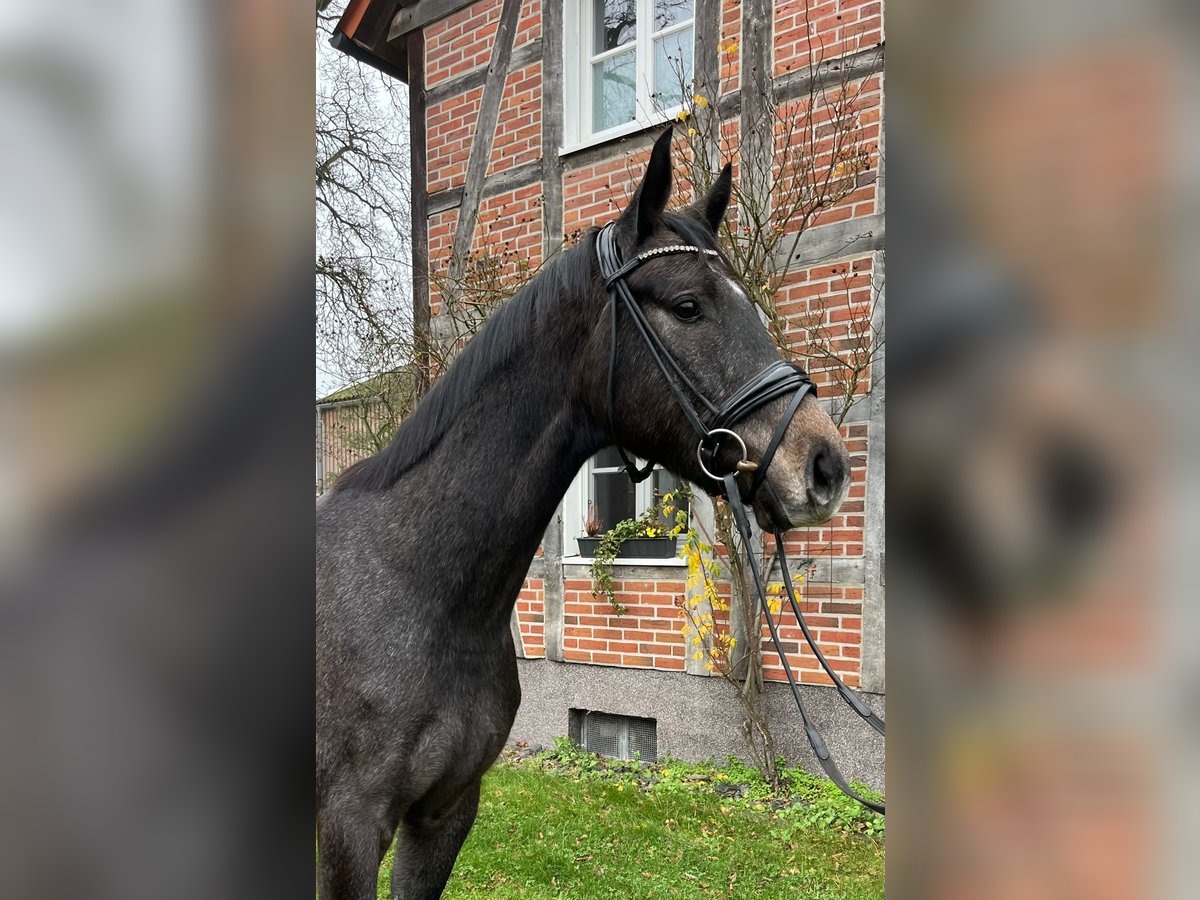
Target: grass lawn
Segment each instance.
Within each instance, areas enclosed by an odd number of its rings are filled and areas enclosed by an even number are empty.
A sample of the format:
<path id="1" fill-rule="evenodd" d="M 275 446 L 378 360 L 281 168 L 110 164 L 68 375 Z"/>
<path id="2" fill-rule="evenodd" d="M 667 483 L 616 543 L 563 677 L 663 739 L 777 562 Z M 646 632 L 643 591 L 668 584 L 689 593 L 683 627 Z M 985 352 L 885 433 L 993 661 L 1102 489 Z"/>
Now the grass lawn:
<path id="1" fill-rule="evenodd" d="M 691 783 L 657 785 L 655 789 L 639 789 L 637 781 L 582 778 L 532 762 L 500 762 L 484 779 L 479 815 L 444 894 L 446 898 L 546 900 L 553 898 L 822 898 L 883 898 L 884 848 L 881 839 L 832 829 L 800 828 L 740 800 L 731 800 Z M 386 898 L 391 852 L 381 868 L 379 898 Z"/>

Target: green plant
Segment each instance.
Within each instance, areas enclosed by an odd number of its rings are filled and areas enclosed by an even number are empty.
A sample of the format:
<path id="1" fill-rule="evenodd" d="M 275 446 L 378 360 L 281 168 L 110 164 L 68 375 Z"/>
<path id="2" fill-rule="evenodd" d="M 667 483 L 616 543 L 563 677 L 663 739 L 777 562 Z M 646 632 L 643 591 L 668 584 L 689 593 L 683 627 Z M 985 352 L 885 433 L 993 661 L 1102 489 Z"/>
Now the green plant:
<path id="1" fill-rule="evenodd" d="M 537 758 L 543 762 L 551 764 L 555 768 L 568 769 L 580 774 L 594 771 L 598 768 L 601 758 L 595 754 L 581 748 L 570 738 L 564 736 L 554 738 L 554 747 L 542 751 Z"/>
<path id="2" fill-rule="evenodd" d="M 791 796 L 801 801 L 781 811 L 780 818 L 805 830 L 836 831 L 882 837 L 885 832 L 885 818 L 844 794 L 830 781 L 816 777 L 798 768 L 782 770 L 789 783 Z M 867 799 L 882 801 L 882 796 L 860 782 L 852 781 L 850 785 Z"/>
<path id="3" fill-rule="evenodd" d="M 613 588 L 613 566 L 622 544 L 628 540 L 641 537 L 677 537 L 687 529 L 688 521 L 686 509 L 676 507 L 676 493 L 682 498 L 690 498 L 690 489 L 685 487 L 674 493 L 667 493 L 656 499 L 654 504 L 639 517 L 619 522 L 601 536 L 593 557 L 591 569 L 594 597 L 604 593 L 616 614 L 624 614 L 626 610 L 617 600 Z"/>

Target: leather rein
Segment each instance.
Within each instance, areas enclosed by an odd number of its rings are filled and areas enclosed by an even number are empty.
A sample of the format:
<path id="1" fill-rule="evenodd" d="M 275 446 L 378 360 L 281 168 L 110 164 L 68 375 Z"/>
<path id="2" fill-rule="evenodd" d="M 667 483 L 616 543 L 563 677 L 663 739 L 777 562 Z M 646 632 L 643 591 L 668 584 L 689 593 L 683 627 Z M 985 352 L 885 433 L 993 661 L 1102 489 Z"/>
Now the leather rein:
<path id="1" fill-rule="evenodd" d="M 607 412 L 610 435 L 616 436 L 613 419 L 618 348 L 618 319 L 624 311 L 643 340 L 697 437 L 697 458 L 702 471 L 721 486 L 719 490 L 727 498 L 743 544 L 752 578 L 773 642 L 811 746 L 826 775 L 846 794 L 879 814 L 886 812 L 883 804 L 863 798 L 850 785 L 839 770 L 821 734 L 809 714 L 780 641 L 777 626 L 769 608 L 763 574 L 752 548 L 753 533 L 746 511 L 763 482 L 769 466 L 804 396 L 817 391 L 803 367 L 778 359 L 736 391 L 720 407 L 711 402 L 687 376 L 651 326 L 624 279 L 645 262 L 672 254 L 694 254 L 699 259 L 721 256 L 716 250 L 683 244 L 650 249 L 623 263 L 618 249 L 614 222 L 607 225 L 597 234 L 596 250 L 602 277 L 611 299 L 611 338 L 607 388 Z M 776 530 L 774 560 L 778 560 L 789 602 L 807 643 L 845 702 L 881 736 L 885 734 L 885 723 L 867 705 L 859 694 L 847 686 L 832 668 L 819 647 L 801 611 L 788 566 L 783 530 Z M 750 461 L 745 442 L 733 427 L 752 412 L 790 392 L 792 397 L 759 461 Z M 719 474 L 713 471 L 722 439 L 731 439 L 737 446 L 741 456 L 733 469 Z M 637 483 L 651 475 L 653 462 L 640 469 L 618 443 L 617 448 L 630 479 Z M 743 493 L 737 482 L 738 474 L 753 473 L 750 489 Z M 689 396 L 697 400 L 710 424 L 705 423 Z"/>

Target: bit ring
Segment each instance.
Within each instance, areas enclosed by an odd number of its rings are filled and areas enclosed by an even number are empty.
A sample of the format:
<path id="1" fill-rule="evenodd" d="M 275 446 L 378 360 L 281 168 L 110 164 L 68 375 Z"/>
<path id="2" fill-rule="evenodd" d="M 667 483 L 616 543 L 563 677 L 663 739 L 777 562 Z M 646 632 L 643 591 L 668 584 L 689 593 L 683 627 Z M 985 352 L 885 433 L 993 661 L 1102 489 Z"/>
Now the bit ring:
<path id="1" fill-rule="evenodd" d="M 739 464 L 749 462 L 746 458 L 748 452 L 744 440 L 734 431 L 724 428 L 715 428 L 708 432 L 700 441 L 697 448 L 697 460 L 704 474 L 716 481 L 720 481 L 722 477 L 712 473 L 706 465 L 703 456 L 705 442 L 717 435 L 728 435 L 735 439 L 741 449 L 741 457 Z M 719 447 L 721 438 L 717 437 L 715 445 L 712 449 L 714 454 Z"/>

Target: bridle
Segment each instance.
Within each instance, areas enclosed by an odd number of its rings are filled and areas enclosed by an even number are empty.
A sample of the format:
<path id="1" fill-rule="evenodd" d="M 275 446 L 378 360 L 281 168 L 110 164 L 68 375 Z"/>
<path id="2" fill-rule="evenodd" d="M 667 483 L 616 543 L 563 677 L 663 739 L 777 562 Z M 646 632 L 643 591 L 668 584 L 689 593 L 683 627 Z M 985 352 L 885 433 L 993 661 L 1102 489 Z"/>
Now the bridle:
<path id="1" fill-rule="evenodd" d="M 754 479 L 745 499 L 750 503 L 764 479 L 766 470 L 804 396 L 816 390 L 805 370 L 792 363 L 778 359 L 732 394 L 719 408 L 695 386 L 664 345 L 634 298 L 625 280 L 629 274 L 650 260 L 673 254 L 694 254 L 700 257 L 720 257 L 716 250 L 689 245 L 675 245 L 647 250 L 622 265 L 616 239 L 615 226 L 611 222 L 599 231 L 596 245 L 600 268 L 606 288 L 611 295 L 611 335 L 607 390 L 607 414 L 610 433 L 616 434 L 613 420 L 618 340 L 618 318 L 622 308 L 632 321 L 698 439 L 697 458 L 703 472 L 719 484 L 723 478 L 709 469 L 708 462 L 714 463 L 722 435 L 734 439 L 741 450 L 741 471 L 754 471 Z M 793 392 L 793 400 L 778 424 L 761 461 L 749 464 L 745 442 L 731 427 L 766 403 Z M 618 443 L 618 451 L 629 475 L 635 483 L 648 478 L 654 464 L 639 469 Z M 698 401 L 711 420 L 706 426 L 689 398 L 688 393 Z"/>
<path id="2" fill-rule="evenodd" d="M 648 261 L 669 255 L 694 254 L 699 259 L 721 256 L 716 250 L 690 245 L 672 245 L 648 250 L 623 263 L 617 245 L 615 223 L 608 223 L 597 234 L 596 249 L 600 271 L 611 300 L 611 337 L 607 389 L 607 413 L 609 432 L 615 437 L 614 418 L 619 316 L 622 311 L 630 318 L 698 439 L 697 458 L 702 472 L 720 485 L 719 492 L 726 496 L 745 549 L 749 569 L 777 652 L 811 746 L 827 776 L 845 793 L 869 808 L 884 813 L 883 804 L 866 799 L 853 790 L 836 765 L 821 734 L 805 707 L 795 676 L 786 657 L 768 604 L 762 571 L 752 550 L 752 531 L 745 507 L 751 503 L 783 438 L 804 397 L 817 391 L 803 367 L 778 359 L 739 388 L 719 407 L 706 397 L 687 376 L 652 327 L 625 282 L 628 275 Z M 845 702 L 882 736 L 886 726 L 855 691 L 846 686 L 827 661 L 801 613 L 790 574 L 782 531 L 775 531 L 775 552 L 791 608 L 813 653 Z M 733 427 L 763 405 L 791 393 L 792 397 L 759 461 L 749 461 L 746 444 Z M 723 438 L 735 440 L 741 456 L 732 470 L 718 474 L 708 467 L 717 467 L 716 456 Z M 651 475 L 653 463 L 639 469 L 618 442 L 617 448 L 630 479 L 637 483 Z M 737 482 L 738 474 L 753 473 L 750 488 L 743 494 Z M 697 400 L 704 413 L 698 412 L 691 399 Z"/>

